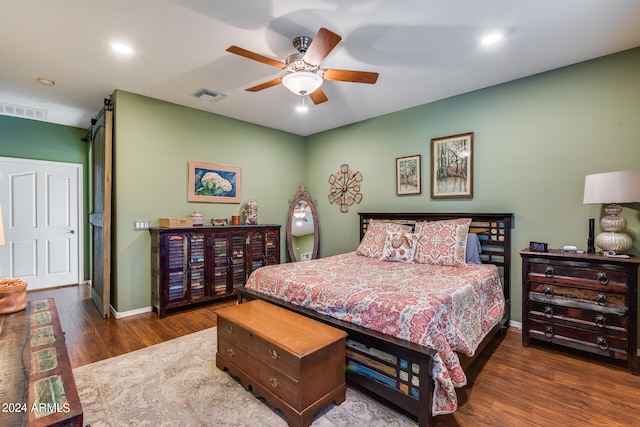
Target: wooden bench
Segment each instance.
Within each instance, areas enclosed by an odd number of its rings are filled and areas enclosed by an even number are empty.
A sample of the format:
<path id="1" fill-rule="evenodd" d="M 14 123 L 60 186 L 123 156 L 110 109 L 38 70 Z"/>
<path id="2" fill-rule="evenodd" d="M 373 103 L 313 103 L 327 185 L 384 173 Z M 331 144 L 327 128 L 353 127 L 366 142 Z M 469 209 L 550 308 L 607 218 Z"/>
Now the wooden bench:
<path id="1" fill-rule="evenodd" d="M 54 426 L 82 426 L 83 414 L 67 352 L 64 335 L 62 331 L 54 299 L 44 299 L 28 302 L 25 310 L 2 316 L 2 356 L 3 362 L 0 367 L 3 377 L 0 393 L 2 400 L 2 425 L 27 425 L 31 427 Z"/>

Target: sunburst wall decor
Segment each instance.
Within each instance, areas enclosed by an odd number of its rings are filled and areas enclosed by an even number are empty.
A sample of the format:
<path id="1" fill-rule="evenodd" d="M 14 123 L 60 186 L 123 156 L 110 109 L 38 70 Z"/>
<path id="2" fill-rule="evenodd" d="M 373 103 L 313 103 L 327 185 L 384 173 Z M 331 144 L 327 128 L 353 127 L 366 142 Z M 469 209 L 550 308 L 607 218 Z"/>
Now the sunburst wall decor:
<path id="1" fill-rule="evenodd" d="M 349 206 L 351 206 L 355 203 L 360 203 L 363 197 L 360 191 L 360 183 L 363 179 L 362 175 L 360 172 L 349 170 L 349 166 L 347 164 L 343 164 L 338 172 L 330 175 L 329 179 L 330 187 L 330 193 L 328 196 L 330 204 L 336 204 L 339 206 L 342 213 L 347 213 Z"/>

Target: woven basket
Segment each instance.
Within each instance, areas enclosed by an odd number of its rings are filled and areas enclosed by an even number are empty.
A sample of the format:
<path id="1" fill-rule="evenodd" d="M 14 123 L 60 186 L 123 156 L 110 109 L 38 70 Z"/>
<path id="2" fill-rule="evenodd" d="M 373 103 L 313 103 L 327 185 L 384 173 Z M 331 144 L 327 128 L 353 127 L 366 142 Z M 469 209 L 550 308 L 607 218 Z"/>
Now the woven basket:
<path id="1" fill-rule="evenodd" d="M 27 282 L 21 279 L 9 278 L 0 280 L 0 314 L 7 314 L 22 310 L 26 308 L 26 294 Z"/>

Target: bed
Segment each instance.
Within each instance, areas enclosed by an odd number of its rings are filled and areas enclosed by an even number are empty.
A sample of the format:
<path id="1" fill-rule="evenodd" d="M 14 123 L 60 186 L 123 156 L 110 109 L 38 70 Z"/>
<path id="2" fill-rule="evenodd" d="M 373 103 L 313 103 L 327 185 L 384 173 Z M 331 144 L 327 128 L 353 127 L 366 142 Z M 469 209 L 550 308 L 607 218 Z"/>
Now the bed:
<path id="1" fill-rule="evenodd" d="M 476 213 L 360 213 L 360 245 L 355 252 L 299 263 L 291 263 L 264 267 L 253 272 L 245 285 L 236 287 L 239 302 L 255 299 L 262 299 L 345 330 L 349 335 L 346 348 L 346 371 L 349 384 L 361 389 L 417 419 L 421 426 L 430 425 L 432 416 L 454 412 L 457 407 L 455 388 L 467 385 L 464 370 L 498 331 L 507 327 L 510 309 L 510 251 L 512 214 Z M 473 246 L 478 249 L 474 260 L 467 258 Z M 402 244 L 389 244 L 403 238 Z M 454 240 L 441 239 L 443 235 Z"/>

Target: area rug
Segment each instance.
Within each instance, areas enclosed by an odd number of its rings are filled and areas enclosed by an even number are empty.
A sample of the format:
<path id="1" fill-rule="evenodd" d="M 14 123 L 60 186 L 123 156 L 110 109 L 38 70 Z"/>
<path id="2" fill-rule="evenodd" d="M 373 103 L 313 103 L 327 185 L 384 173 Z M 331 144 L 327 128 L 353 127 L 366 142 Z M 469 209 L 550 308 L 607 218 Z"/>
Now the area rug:
<path id="1" fill-rule="evenodd" d="M 111 426 L 287 426 L 286 421 L 281 412 L 272 408 L 261 399 L 257 398 L 227 373 L 215 368 L 215 357 L 217 344 L 216 327 L 205 330 L 126 354 L 73 369 L 76 384 L 84 412 L 84 424 L 94 427 Z M 348 387 L 346 401 L 339 405 L 332 404 L 315 416 L 312 426 L 416 426 L 415 422 L 392 410 L 361 393 Z"/>

